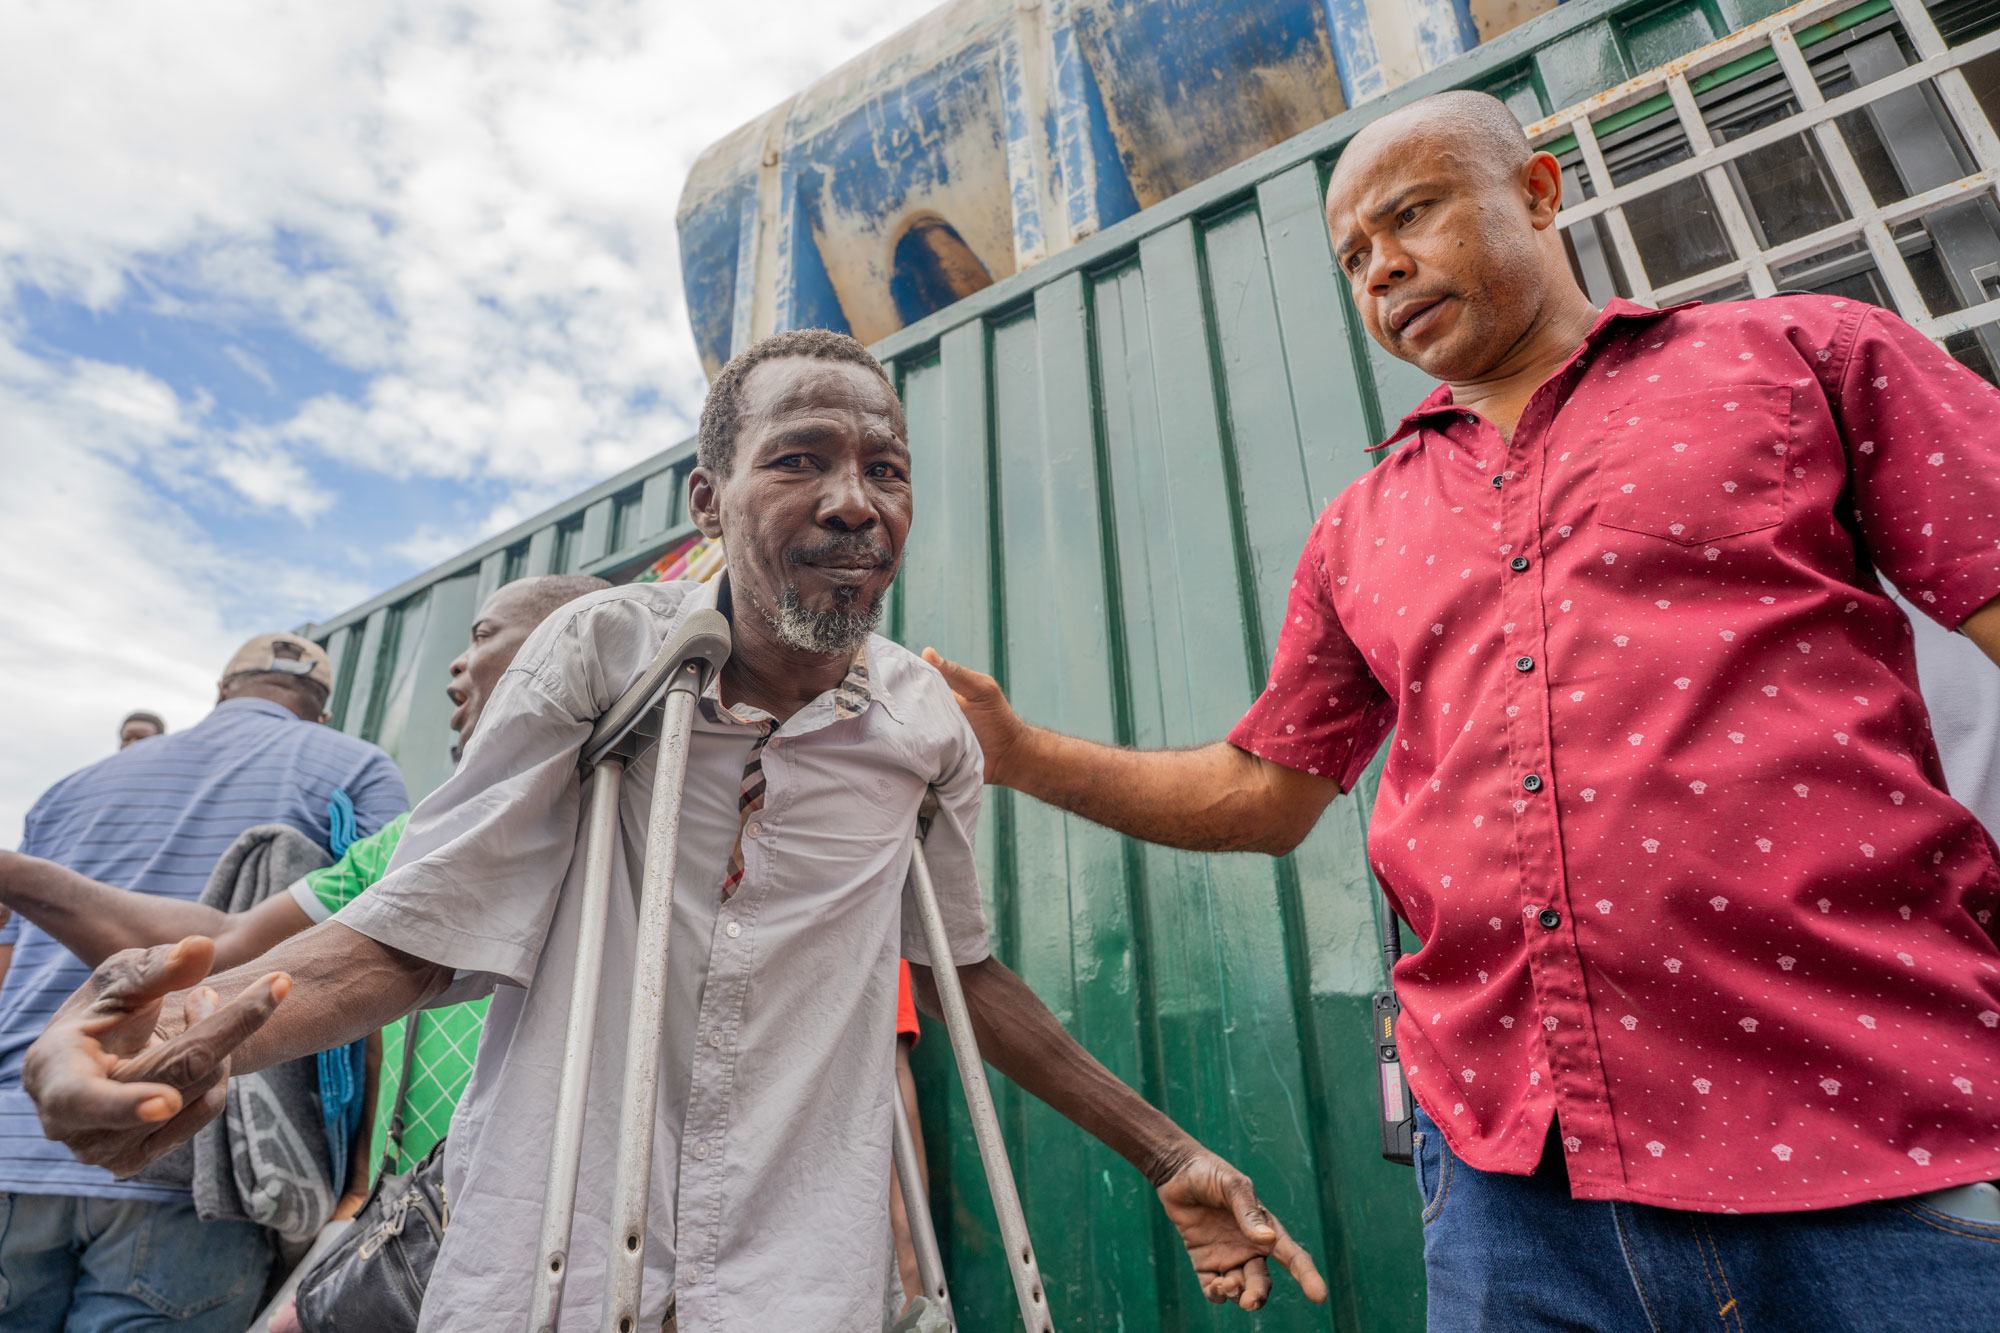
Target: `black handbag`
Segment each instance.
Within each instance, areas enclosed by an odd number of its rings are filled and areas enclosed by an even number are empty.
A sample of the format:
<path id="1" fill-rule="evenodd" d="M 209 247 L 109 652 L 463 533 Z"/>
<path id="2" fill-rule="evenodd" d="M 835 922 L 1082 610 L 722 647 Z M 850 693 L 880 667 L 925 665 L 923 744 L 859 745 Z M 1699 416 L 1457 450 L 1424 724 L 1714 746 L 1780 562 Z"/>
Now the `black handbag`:
<path id="1" fill-rule="evenodd" d="M 449 1213 L 443 1177 L 443 1139 L 408 1173 L 396 1175 L 385 1168 L 350 1228 L 301 1281 L 296 1294 L 296 1316 L 304 1333 L 415 1333 L 424 1292 L 438 1256 Z M 390 1144 L 400 1143 L 421 1013 L 411 1016 L 406 1033 L 402 1080 L 392 1121 Z"/>

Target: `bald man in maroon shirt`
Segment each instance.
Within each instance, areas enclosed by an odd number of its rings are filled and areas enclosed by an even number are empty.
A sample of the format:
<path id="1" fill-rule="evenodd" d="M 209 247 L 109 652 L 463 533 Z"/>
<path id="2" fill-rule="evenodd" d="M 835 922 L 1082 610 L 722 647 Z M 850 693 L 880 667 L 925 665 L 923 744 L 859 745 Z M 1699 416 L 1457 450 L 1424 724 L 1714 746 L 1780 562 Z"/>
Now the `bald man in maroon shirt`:
<path id="1" fill-rule="evenodd" d="M 1060 736 L 1019 720 L 990 678 L 939 659 L 985 747 L 988 778 L 1140 838 L 1195 850 L 1290 851 L 1396 730 L 1370 827 L 1370 860 L 1397 910 L 1424 943 L 1396 968 L 1400 1048 L 1422 1111 L 1417 1136 L 1432 1328 L 1989 1327 L 2000 1299 L 2000 1068 L 2000 865 L 1986 832 L 1946 791 L 1915 675 L 1909 625 L 1877 577 L 2000 660 L 2000 395 L 1890 313 L 1856 302 L 1808 296 L 1655 310 L 1619 300 L 1597 310 L 1575 283 L 1557 229 L 1561 172 L 1492 97 L 1455 92 L 1416 103 L 1359 133 L 1338 162 L 1326 203 L 1335 254 L 1371 337 L 1444 383 L 1377 448 L 1396 450 L 1326 507 L 1299 564 L 1267 689 L 1224 743 L 1178 752 L 1133 752 Z"/>

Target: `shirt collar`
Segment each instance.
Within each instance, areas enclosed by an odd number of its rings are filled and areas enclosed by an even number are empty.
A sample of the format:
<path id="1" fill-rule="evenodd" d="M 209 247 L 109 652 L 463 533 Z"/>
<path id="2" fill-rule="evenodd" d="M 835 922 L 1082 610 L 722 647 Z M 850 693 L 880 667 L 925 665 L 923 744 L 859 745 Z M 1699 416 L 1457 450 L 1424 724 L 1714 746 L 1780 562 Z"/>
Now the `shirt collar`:
<path id="1" fill-rule="evenodd" d="M 290 720 L 301 720 L 289 708 L 270 700 L 253 697 L 237 697 L 219 701 L 211 716 L 225 711 L 249 713 L 253 712 Z"/>
<path id="2" fill-rule="evenodd" d="M 1604 307 L 1583 340 L 1557 373 L 1561 374 L 1586 353 L 1593 350 L 1610 336 L 1614 326 L 1623 322 L 1644 322 L 1700 304 L 1696 300 L 1665 307 L 1650 307 L 1615 296 Z M 1425 425 L 1460 412 L 1454 403 L 1449 385 L 1440 383 L 1418 406 L 1403 417 L 1394 432 L 1384 440 L 1367 448 L 1366 452 L 1377 452 L 1396 444 L 1414 434 Z"/>
<path id="3" fill-rule="evenodd" d="M 889 714 L 899 722 L 906 721 L 902 703 L 883 682 L 876 668 L 874 635 L 856 653 L 845 676 L 830 694 L 834 720 L 847 720 L 861 715 L 871 703 L 880 703 Z M 733 622 L 733 600 L 725 569 L 701 587 L 690 604 L 690 609 L 710 608 L 718 610 Z M 744 723 L 767 718 L 760 710 L 750 710 L 758 719 L 742 716 L 719 701 L 719 677 L 710 684 L 702 702 L 704 711 L 711 721 L 727 720 Z"/>

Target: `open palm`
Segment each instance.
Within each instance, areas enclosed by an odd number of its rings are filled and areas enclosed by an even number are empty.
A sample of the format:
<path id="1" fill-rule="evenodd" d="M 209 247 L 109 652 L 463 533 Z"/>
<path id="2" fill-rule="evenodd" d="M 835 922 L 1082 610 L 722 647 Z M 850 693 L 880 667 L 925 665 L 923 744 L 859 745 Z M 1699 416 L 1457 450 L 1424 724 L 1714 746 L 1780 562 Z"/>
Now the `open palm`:
<path id="1" fill-rule="evenodd" d="M 80 1160 L 127 1176 L 186 1139 L 220 1112 L 226 1095 L 230 1051 L 267 1018 L 288 985 L 287 978 L 268 977 L 221 1010 L 214 991 L 201 985 L 213 961 L 213 941 L 194 936 L 176 945 L 126 951 L 106 959 L 59 1011 L 24 1059 L 23 1084 L 37 1105 L 46 1134 L 69 1147 Z"/>

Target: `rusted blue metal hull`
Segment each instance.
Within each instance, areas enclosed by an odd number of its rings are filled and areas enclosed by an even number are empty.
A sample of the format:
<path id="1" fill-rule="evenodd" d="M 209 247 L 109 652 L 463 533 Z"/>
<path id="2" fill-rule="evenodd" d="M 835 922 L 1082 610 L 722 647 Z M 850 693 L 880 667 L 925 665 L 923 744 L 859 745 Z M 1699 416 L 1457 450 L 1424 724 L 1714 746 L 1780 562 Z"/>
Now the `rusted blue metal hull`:
<path id="1" fill-rule="evenodd" d="M 709 372 L 753 338 L 790 326 L 837 327 L 872 341 L 1079 241 L 1341 111 L 1375 97 L 1554 4 L 1552 0 L 1139 0 L 956 0 L 713 146 L 692 171 L 678 214 L 690 318 Z M 934 243 L 942 240 L 956 263 L 941 265 Z"/>

